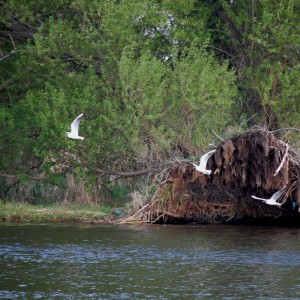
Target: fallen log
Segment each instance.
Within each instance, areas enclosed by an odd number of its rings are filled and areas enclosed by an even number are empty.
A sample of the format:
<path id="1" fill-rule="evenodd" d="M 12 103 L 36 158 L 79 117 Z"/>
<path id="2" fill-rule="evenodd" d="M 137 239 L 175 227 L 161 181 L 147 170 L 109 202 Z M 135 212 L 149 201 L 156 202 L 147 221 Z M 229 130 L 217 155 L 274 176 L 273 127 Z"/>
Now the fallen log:
<path id="1" fill-rule="evenodd" d="M 240 223 L 277 223 L 294 220 L 300 226 L 300 155 L 285 143 L 274 136 L 272 132 L 261 129 L 253 129 L 231 138 L 221 141 L 212 157 L 208 161 L 206 168 L 213 171 L 209 176 L 196 170 L 192 163 L 182 162 L 177 162 L 172 165 L 150 203 L 134 215 L 134 220 L 151 223 L 185 223 L 189 222 L 206 223 L 227 223 L 231 224 Z M 266 204 L 264 201 L 253 199 L 252 195 L 263 198 L 267 198 L 286 185 L 286 188 L 279 200 L 280 206 Z"/>

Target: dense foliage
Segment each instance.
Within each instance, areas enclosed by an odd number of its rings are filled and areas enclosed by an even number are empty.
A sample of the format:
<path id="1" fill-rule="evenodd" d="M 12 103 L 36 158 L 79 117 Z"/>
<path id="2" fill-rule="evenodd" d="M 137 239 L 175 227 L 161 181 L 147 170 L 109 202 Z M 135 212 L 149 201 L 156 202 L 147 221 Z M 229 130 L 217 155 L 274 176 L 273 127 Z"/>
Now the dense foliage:
<path id="1" fill-rule="evenodd" d="M 300 2 L 291 0 L 283 1 L 255 1 L 137 0 L 112 1 L 108 0 L 72 0 L 38 1 L 8 0 L 0 3 L 0 67 L 1 73 L 0 100 L 0 170 L 5 179 L 15 175 L 20 180 L 46 178 L 52 183 L 59 184 L 57 175 L 71 171 L 96 184 L 98 177 L 94 175 L 95 170 L 127 172 L 151 168 L 175 156 L 185 157 L 198 153 L 216 138 L 214 131 L 221 135 L 241 124 L 245 126 L 260 124 L 273 128 L 299 125 L 300 100 L 299 55 L 300 34 L 298 29 Z M 84 142 L 67 139 L 65 132 L 69 130 L 71 121 L 83 111 L 87 116 L 81 123 L 80 132 L 85 138 Z"/>

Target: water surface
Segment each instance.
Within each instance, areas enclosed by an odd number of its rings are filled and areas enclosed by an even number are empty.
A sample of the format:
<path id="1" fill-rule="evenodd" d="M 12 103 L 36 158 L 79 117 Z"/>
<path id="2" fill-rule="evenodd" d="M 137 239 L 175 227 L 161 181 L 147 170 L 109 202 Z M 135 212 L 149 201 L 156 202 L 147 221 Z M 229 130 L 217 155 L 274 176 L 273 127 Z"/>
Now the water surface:
<path id="1" fill-rule="evenodd" d="M 152 225 L 142 226 L 79 225 L 24 225 L 0 224 L 0 299 L 175 299 L 300 299 L 300 229 L 284 228 L 233 226 L 173 226 Z"/>

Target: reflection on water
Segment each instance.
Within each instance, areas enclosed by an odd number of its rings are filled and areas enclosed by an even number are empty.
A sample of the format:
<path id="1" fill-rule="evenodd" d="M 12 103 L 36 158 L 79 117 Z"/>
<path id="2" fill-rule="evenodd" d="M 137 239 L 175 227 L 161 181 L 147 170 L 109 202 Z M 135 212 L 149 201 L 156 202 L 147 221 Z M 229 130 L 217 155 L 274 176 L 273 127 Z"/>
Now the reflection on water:
<path id="1" fill-rule="evenodd" d="M 18 225 L 0 224 L 0 299 L 160 299 L 300 299 L 300 229 L 220 226 L 169 226 L 153 225 L 143 226 L 47 225 Z"/>

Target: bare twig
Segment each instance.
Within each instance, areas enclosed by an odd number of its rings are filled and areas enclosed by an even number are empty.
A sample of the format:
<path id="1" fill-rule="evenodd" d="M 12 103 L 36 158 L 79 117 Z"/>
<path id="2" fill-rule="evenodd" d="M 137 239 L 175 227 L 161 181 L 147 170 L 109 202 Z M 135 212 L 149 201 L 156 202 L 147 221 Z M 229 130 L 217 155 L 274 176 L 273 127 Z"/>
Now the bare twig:
<path id="1" fill-rule="evenodd" d="M 216 136 L 218 138 L 222 141 L 223 141 L 225 140 L 221 137 L 212 129 L 212 131 Z"/>
<path id="2" fill-rule="evenodd" d="M 155 223 L 157 221 L 161 218 L 162 218 L 167 214 L 165 213 L 164 213 L 160 215 L 154 220 L 150 222 L 153 223 Z"/>
<path id="3" fill-rule="evenodd" d="M 238 128 L 242 128 L 240 127 L 245 123 L 246 123 L 258 115 L 258 113 L 255 113 L 255 114 L 247 119 L 242 121 L 239 126 Z"/>
<path id="4" fill-rule="evenodd" d="M 134 217 L 148 206 L 149 206 L 150 202 L 145 205 L 135 213 L 130 217 Z"/>
<path id="5" fill-rule="evenodd" d="M 10 39 L 15 50 L 16 50 L 16 47 L 13 39 L 10 33 L 9 35 Z"/>
<path id="6" fill-rule="evenodd" d="M 0 56 L 0 61 L 7 59 L 13 54 L 15 53 L 15 51 L 11 51 L 11 52 L 1 57 Z"/>
<path id="7" fill-rule="evenodd" d="M 273 133 L 281 131 L 289 130 L 293 130 L 299 132 L 300 134 L 300 129 L 292 127 L 286 127 L 288 128 L 283 128 L 271 131 L 269 132 Z"/>

